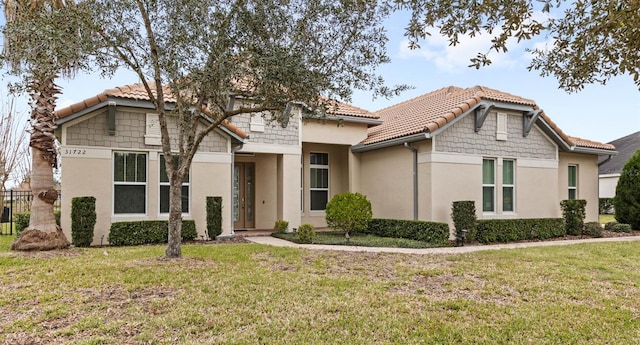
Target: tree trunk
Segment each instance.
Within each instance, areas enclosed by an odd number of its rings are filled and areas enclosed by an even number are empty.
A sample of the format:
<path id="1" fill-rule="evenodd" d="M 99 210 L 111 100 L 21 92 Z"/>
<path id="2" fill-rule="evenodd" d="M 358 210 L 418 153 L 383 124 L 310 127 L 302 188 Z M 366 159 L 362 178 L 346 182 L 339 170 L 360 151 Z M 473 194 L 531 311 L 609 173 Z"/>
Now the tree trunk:
<path id="1" fill-rule="evenodd" d="M 31 85 L 32 108 L 31 117 L 32 128 L 30 141 L 32 160 L 31 193 L 32 191 L 31 213 L 29 225 L 14 242 L 11 247 L 12 250 L 34 250 L 39 251 L 68 248 L 70 243 L 55 220 L 53 204 L 57 200 L 58 194 L 54 188 L 53 167 L 57 166 L 57 152 L 55 141 L 55 114 L 56 94 L 61 93 L 51 77 L 41 83 L 37 81 Z"/>
<path id="2" fill-rule="evenodd" d="M 183 178 L 179 178 L 175 172 L 173 176 L 170 177 L 170 192 L 169 196 L 170 200 L 169 206 L 168 243 L 165 256 L 167 258 L 181 258 L 181 244 L 182 238 L 181 234 L 182 220 L 182 188 Z"/>

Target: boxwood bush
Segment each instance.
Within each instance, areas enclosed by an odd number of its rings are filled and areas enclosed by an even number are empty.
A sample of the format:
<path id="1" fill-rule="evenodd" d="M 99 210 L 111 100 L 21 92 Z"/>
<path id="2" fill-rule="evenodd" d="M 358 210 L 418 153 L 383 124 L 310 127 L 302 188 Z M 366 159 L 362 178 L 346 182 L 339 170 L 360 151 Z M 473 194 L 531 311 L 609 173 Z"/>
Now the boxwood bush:
<path id="1" fill-rule="evenodd" d="M 566 230 L 563 218 L 539 218 L 537 219 L 502 219 L 478 220 L 477 235 L 477 240 L 482 243 L 509 242 L 521 240 L 538 239 L 542 240 L 566 235 Z"/>
<path id="2" fill-rule="evenodd" d="M 336 231 L 343 231 L 346 233 L 356 233 L 364 231 L 367 227 L 369 222 L 372 218 L 372 209 L 370 201 L 364 195 L 357 193 L 346 192 L 336 195 L 327 203 L 325 213 L 327 226 Z"/>
<path id="3" fill-rule="evenodd" d="M 628 224 L 622 223 L 617 223 L 612 226 L 611 231 L 615 232 L 619 232 L 630 233 L 632 230 L 632 226 Z"/>
<path id="4" fill-rule="evenodd" d="M 600 223 L 598 222 L 587 222 L 589 223 L 585 223 L 583 234 L 592 237 L 600 238 L 603 237 L 602 227 Z"/>
<path id="5" fill-rule="evenodd" d="M 385 219 L 378 219 L 374 218 L 369 223 L 369 227 L 363 232 L 370 234 L 383 237 L 403 238 L 427 242 L 435 246 L 443 246 L 448 244 L 449 234 L 450 236 L 448 223 L 407 220 Z"/>
<path id="6" fill-rule="evenodd" d="M 79 247 L 89 247 L 93 241 L 94 233 L 94 228 L 96 221 L 96 213 L 95 208 L 96 198 L 91 196 L 84 197 L 76 197 L 72 198 L 71 213 L 71 229 L 72 245 Z"/>
<path id="7" fill-rule="evenodd" d="M 112 223 L 108 239 L 110 244 L 116 246 L 126 246 L 148 244 L 156 244 L 167 243 L 168 239 L 168 221 L 158 220 L 152 220 L 148 221 L 140 221 L 120 222 Z M 192 240 L 196 238 L 197 234 L 194 220 L 182 220 L 182 240 Z"/>
<path id="8" fill-rule="evenodd" d="M 30 220 L 30 212 L 23 212 L 21 213 L 15 213 L 13 217 L 15 228 L 16 237 L 19 237 L 21 233 L 24 229 L 28 227 Z M 54 215 L 57 225 L 60 226 L 61 211 L 54 211 Z"/>
<path id="9" fill-rule="evenodd" d="M 477 226 L 477 218 L 475 205 L 475 201 L 454 201 L 452 204 L 452 209 L 451 216 L 455 227 L 456 235 L 461 238 L 465 238 L 465 242 L 472 242 L 476 240 Z M 466 234 L 461 231 L 466 229 Z"/>
<path id="10" fill-rule="evenodd" d="M 310 224 L 303 224 L 298 227 L 296 234 L 297 234 L 299 240 L 303 243 L 312 243 L 316 236 L 316 231 L 314 226 Z"/>

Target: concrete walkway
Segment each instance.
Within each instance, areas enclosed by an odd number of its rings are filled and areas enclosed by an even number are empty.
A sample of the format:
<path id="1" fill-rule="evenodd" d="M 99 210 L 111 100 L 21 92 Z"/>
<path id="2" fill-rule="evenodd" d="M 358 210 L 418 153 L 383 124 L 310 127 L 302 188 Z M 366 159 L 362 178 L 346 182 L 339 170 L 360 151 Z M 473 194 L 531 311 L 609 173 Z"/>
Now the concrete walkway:
<path id="1" fill-rule="evenodd" d="M 621 242 L 640 241 L 640 236 L 631 236 L 569 240 L 548 241 L 517 243 L 486 245 L 478 245 L 458 247 L 422 248 L 423 249 L 403 248 L 363 247 L 359 246 L 327 245 L 298 244 L 270 236 L 258 236 L 254 237 L 246 237 L 245 239 L 251 242 L 267 245 L 282 247 L 289 247 L 302 248 L 316 250 L 329 250 L 359 252 L 376 252 L 414 254 L 456 254 L 490 250 L 555 246 L 570 245 L 584 243 Z"/>

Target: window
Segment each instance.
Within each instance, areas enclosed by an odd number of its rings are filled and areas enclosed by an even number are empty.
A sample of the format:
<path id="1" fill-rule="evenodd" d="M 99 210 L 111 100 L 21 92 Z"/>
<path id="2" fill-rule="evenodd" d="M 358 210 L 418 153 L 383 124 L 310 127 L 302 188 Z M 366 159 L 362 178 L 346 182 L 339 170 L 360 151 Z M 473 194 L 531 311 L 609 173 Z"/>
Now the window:
<path id="1" fill-rule="evenodd" d="M 329 168 L 328 153 L 312 153 L 310 155 L 310 177 L 310 210 L 312 211 L 325 210 L 329 194 Z"/>
<path id="2" fill-rule="evenodd" d="M 503 162 L 503 172 L 502 195 L 502 208 L 503 212 L 515 212 L 515 201 L 514 203 L 515 195 L 515 160 L 508 160 L 504 159 Z"/>
<path id="3" fill-rule="evenodd" d="M 495 159 L 483 159 L 483 212 L 495 212 Z"/>
<path id="4" fill-rule="evenodd" d="M 577 165 L 569 165 L 568 168 L 568 199 L 577 199 L 578 195 L 577 186 L 577 177 L 578 169 Z"/>
<path id="5" fill-rule="evenodd" d="M 113 165 L 114 169 L 113 174 L 114 182 L 113 203 L 114 214 L 146 214 L 146 199 L 147 177 L 146 165 L 147 163 L 146 154 L 142 153 L 124 152 L 115 152 Z"/>
<path id="6" fill-rule="evenodd" d="M 250 131 L 255 132 L 264 132 L 265 128 L 263 114 L 261 113 L 256 113 L 258 114 L 254 114 L 250 115 Z"/>
<path id="7" fill-rule="evenodd" d="M 166 164 L 165 160 L 164 155 L 160 155 L 160 191 L 159 195 L 160 203 L 160 213 L 169 213 L 169 204 L 170 200 L 169 195 L 170 184 L 169 183 L 169 179 L 166 173 L 165 164 Z M 182 186 L 182 213 L 189 213 L 189 177 L 188 173 Z M 178 163 L 178 156 L 173 156 L 174 167 L 177 167 Z"/>

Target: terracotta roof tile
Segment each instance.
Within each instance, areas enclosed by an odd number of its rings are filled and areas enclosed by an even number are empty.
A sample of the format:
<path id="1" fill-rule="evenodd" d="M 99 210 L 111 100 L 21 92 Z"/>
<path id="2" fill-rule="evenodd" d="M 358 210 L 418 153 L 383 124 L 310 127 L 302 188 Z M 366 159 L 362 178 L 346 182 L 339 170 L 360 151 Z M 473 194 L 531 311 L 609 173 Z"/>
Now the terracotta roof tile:
<path id="1" fill-rule="evenodd" d="M 95 96 L 86 99 L 82 101 L 56 111 L 57 118 L 61 119 L 105 101 L 110 97 L 117 98 L 140 100 L 149 100 L 148 95 L 142 83 L 136 83 L 105 90 L 101 93 Z M 221 124 L 230 131 L 242 138 L 246 138 L 249 136 L 238 127 L 226 120 Z M 170 103 L 176 101 L 175 97 L 172 96 L 170 90 L 165 85 L 164 89 L 165 101 Z M 155 84 L 150 83 L 150 87 L 154 87 Z"/>
<path id="2" fill-rule="evenodd" d="M 329 114 L 338 115 L 366 118 L 375 119 L 379 119 L 378 115 L 358 107 L 339 101 L 332 100 L 328 102 L 329 107 L 328 112 Z"/>
<path id="3" fill-rule="evenodd" d="M 475 86 L 467 89 L 454 86 L 449 86 L 383 109 L 376 112 L 384 122 L 380 125 L 368 129 L 368 137 L 362 143 L 366 145 L 420 133 L 434 132 L 470 109 L 482 100 L 496 101 L 531 106 L 535 109 L 540 109 L 533 100 L 482 86 Z M 616 149 L 611 145 L 568 136 L 542 111 L 541 117 L 561 138 L 571 145 L 588 148 L 595 148 L 609 150 Z"/>

